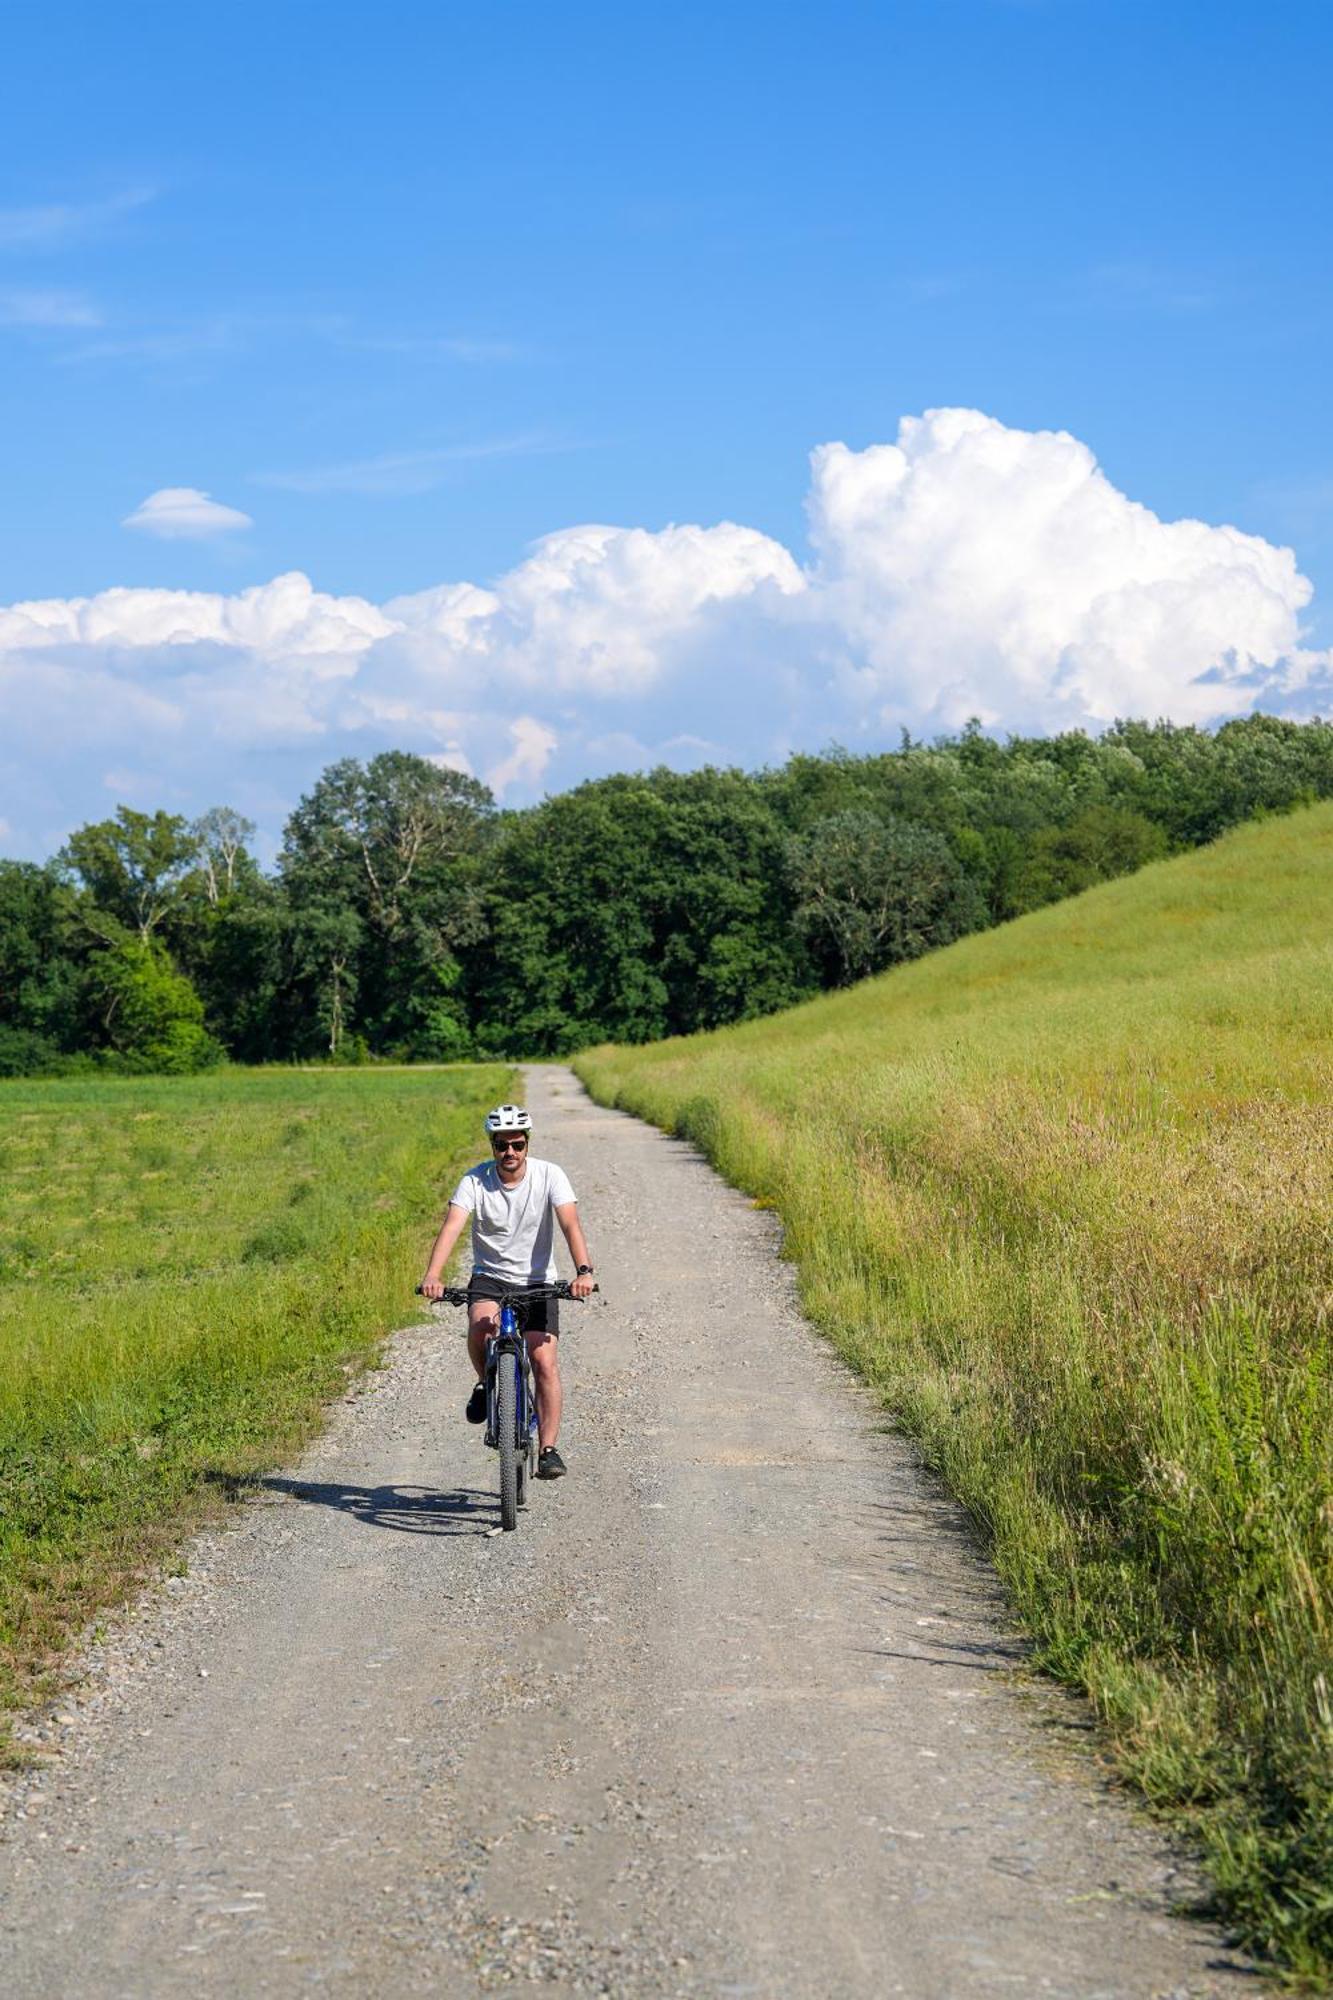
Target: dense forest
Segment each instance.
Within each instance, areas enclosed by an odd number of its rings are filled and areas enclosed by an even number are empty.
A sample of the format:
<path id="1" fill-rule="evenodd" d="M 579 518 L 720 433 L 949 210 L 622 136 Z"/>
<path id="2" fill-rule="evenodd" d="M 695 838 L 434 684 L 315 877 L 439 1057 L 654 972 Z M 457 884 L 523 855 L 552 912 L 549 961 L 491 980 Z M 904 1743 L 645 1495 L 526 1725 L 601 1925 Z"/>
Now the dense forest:
<path id="1" fill-rule="evenodd" d="M 772 1011 L 1194 845 L 1247 818 L 1333 795 L 1333 724 L 1252 717 L 1209 731 L 1125 721 L 1096 739 L 1080 734 L 995 741 L 980 730 L 875 755 L 797 755 L 779 769 L 668 771 L 595 780 L 526 810 L 502 811 L 478 781 L 403 752 L 332 764 L 290 816 L 275 871 L 266 874 L 251 854 L 254 826 L 226 807 L 197 819 L 127 809 L 78 830 L 46 866 L 0 860 L 0 1076 L 96 1069 L 188 1071 L 221 1060 L 433 1060 L 561 1054 L 599 1040 L 643 1041 Z"/>

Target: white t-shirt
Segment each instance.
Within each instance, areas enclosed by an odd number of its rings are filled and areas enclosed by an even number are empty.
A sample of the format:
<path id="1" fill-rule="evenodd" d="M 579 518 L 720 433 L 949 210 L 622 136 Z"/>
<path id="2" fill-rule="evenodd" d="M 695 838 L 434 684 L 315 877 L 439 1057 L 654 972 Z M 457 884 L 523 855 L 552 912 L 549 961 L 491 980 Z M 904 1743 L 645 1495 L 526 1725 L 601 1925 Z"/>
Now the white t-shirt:
<path id="1" fill-rule="evenodd" d="M 450 1201 L 471 1214 L 474 1272 L 517 1285 L 549 1283 L 558 1276 L 554 1255 L 554 1208 L 575 1201 L 576 1195 L 563 1169 L 551 1162 L 529 1156 L 523 1178 L 510 1189 L 501 1183 L 494 1160 L 481 1163 L 463 1176 Z"/>

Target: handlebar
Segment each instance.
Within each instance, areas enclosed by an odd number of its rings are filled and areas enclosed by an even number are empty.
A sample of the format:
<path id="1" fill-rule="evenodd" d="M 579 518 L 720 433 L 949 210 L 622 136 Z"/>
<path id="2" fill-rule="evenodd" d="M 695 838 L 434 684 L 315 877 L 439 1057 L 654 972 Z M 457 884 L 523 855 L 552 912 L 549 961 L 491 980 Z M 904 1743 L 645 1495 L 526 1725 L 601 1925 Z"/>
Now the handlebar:
<path id="1" fill-rule="evenodd" d="M 573 1293 L 570 1280 L 559 1280 L 552 1283 L 513 1288 L 505 1291 L 494 1303 L 504 1305 L 544 1298 L 553 1298 L 586 1304 L 586 1297 Z M 427 1302 L 464 1306 L 471 1302 L 469 1291 L 463 1288 L 444 1287 L 438 1299 Z M 425 1296 L 423 1285 L 419 1284 L 414 1288 L 417 1295 Z M 601 1288 L 594 1283 L 591 1291 L 598 1292 Z"/>

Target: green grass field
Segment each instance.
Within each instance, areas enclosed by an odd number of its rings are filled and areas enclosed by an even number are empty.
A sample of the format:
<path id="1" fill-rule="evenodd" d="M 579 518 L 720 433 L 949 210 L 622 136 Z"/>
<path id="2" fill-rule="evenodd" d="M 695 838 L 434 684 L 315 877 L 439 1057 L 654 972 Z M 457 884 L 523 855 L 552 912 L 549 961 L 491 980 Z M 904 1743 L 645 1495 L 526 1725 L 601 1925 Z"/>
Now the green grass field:
<path id="1" fill-rule="evenodd" d="M 513 1092 L 511 1072 L 482 1066 L 449 1070 L 220 1071 L 201 1078 L 0 1084 L 0 1706 L 29 1699 L 72 1630 L 148 1572 L 201 1509 L 315 1429 L 323 1400 L 374 1355 L 383 1333 L 411 1317 L 411 1292 L 456 1171 L 482 1153 L 483 1109 Z"/>
<path id="2" fill-rule="evenodd" d="M 1123 1769 L 1158 1806 L 1188 1813 L 1210 1861 L 1219 1903 L 1244 1939 L 1315 1979 L 1333 1968 L 1333 1373 L 1329 1342 L 1333 1277 L 1333 807 L 1262 824 L 788 1014 L 685 1041 L 588 1052 L 576 1066 L 596 1094 L 696 1140 L 730 1179 L 779 1210 L 810 1313 L 868 1379 L 976 1518 L 1047 1667 L 1092 1694 Z"/>

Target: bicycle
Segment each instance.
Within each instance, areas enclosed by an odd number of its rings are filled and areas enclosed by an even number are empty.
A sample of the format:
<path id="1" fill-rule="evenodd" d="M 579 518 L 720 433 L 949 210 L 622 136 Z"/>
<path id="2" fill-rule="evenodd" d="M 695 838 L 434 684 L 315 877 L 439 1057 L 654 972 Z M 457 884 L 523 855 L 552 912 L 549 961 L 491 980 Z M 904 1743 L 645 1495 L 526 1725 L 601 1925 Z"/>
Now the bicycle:
<path id="1" fill-rule="evenodd" d="M 488 1337 L 485 1350 L 486 1424 L 484 1443 L 500 1453 L 501 1529 L 516 1530 L 518 1510 L 527 1506 L 530 1484 L 536 1473 L 539 1448 L 538 1416 L 528 1353 L 519 1313 L 525 1303 L 545 1297 L 581 1302 L 566 1279 L 552 1283 L 513 1288 L 499 1297 L 500 1314 L 496 1331 Z M 471 1301 L 465 1288 L 444 1287 L 437 1302 L 466 1307 Z"/>

